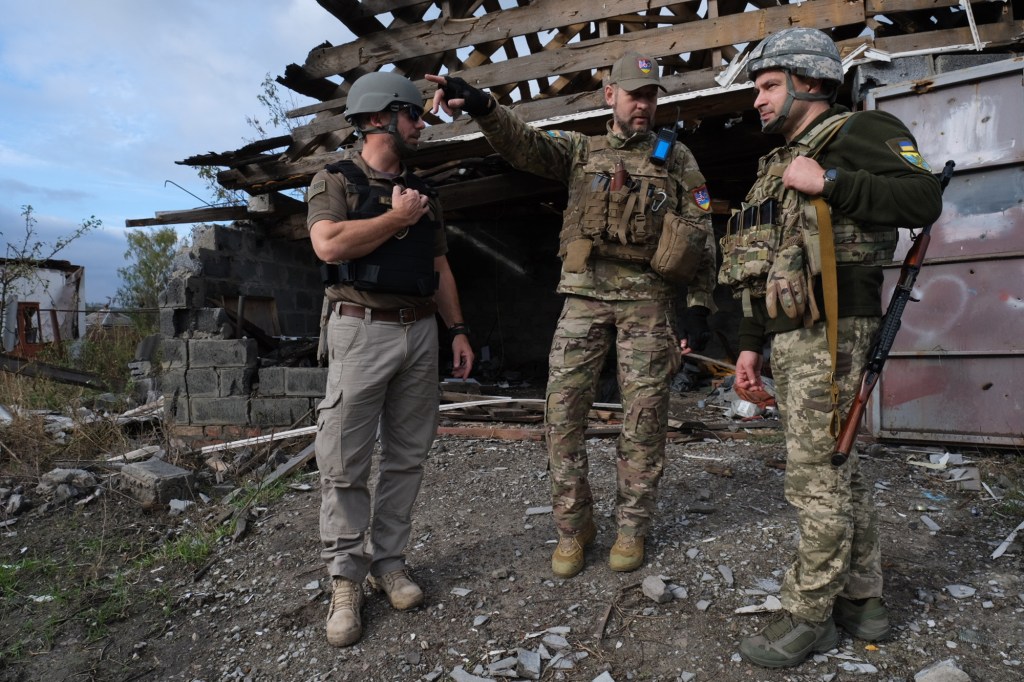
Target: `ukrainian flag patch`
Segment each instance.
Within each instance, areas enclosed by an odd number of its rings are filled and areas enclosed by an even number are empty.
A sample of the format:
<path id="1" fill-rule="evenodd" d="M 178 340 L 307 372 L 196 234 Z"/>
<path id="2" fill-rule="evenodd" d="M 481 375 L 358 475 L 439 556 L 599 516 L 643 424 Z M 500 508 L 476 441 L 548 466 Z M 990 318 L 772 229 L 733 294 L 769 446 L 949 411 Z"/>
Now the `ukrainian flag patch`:
<path id="1" fill-rule="evenodd" d="M 559 130 L 547 130 L 546 132 L 548 136 L 555 138 L 567 139 L 570 137 L 567 131 Z"/>
<path id="2" fill-rule="evenodd" d="M 912 166 L 930 172 L 931 170 L 930 166 L 917 149 L 913 141 L 907 138 L 896 138 L 886 142 L 891 150 Z"/>
<path id="3" fill-rule="evenodd" d="M 695 203 L 702 209 L 706 211 L 710 210 L 711 204 L 711 198 L 706 185 L 702 185 L 691 192 L 691 193 Z"/>

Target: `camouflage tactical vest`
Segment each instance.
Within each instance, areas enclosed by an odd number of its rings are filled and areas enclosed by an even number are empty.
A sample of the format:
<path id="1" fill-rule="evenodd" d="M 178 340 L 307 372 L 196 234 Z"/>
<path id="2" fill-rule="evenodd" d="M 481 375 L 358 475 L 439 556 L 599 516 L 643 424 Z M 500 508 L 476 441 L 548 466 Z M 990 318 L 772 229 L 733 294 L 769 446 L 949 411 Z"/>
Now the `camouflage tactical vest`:
<path id="1" fill-rule="evenodd" d="M 650 150 L 648 146 L 626 149 L 612 149 L 605 138 L 591 138 L 589 154 L 577 159 L 560 237 L 560 257 L 565 258 L 568 244 L 583 239 L 593 243 L 592 253 L 599 257 L 644 263 L 649 262 L 656 249 L 667 209 L 676 205 L 675 190 L 669 186 L 669 171 L 675 159 L 659 167 L 649 161 Z M 611 190 L 615 164 L 621 159 L 630 178 L 621 189 Z"/>
<path id="2" fill-rule="evenodd" d="M 777 253 L 782 247 L 802 243 L 811 276 L 819 274 L 821 263 L 817 214 L 808 196 L 783 186 L 782 176 L 789 163 L 798 156 L 816 157 L 852 114 L 848 112 L 829 117 L 794 144 L 781 147 L 760 159 L 757 179 L 741 208 L 730 217 L 726 234 L 721 240 L 723 263 L 719 273 L 719 283 L 732 286 L 738 298 L 745 288 L 752 296 L 764 296 L 766 278 Z M 896 229 L 868 232 L 859 228 L 858 223 L 830 208 L 837 264 L 877 264 L 891 261 L 898 238 Z"/>

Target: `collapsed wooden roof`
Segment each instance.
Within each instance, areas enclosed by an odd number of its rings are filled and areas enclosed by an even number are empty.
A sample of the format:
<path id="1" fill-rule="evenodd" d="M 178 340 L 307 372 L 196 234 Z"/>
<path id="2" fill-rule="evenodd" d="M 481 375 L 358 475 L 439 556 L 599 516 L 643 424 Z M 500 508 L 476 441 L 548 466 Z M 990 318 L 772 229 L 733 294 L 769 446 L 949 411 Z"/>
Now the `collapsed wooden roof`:
<path id="1" fill-rule="evenodd" d="M 314 173 L 338 157 L 341 148 L 354 142 L 353 131 L 343 116 L 348 88 L 362 74 L 390 67 L 414 80 L 429 101 L 435 87 L 423 78 L 427 73 L 453 73 L 494 94 L 504 104 L 514 105 L 521 118 L 541 126 L 597 132 L 607 118 L 600 85 L 608 68 L 624 51 L 635 50 L 658 58 L 667 92 L 659 99 L 658 125 L 679 121 L 692 130 L 708 119 L 750 115 L 751 93 L 740 68 L 745 52 L 768 34 L 793 25 L 828 30 L 849 59 L 887 59 L 895 55 L 961 51 L 992 51 L 1022 44 L 1024 0 L 815 0 L 779 6 L 775 0 L 619 0 L 598 3 L 591 0 L 384 0 L 316 0 L 358 37 L 348 44 L 314 46 L 303 64 L 290 64 L 276 82 L 318 102 L 288 112 L 290 118 L 312 117 L 285 135 L 258 141 L 233 151 L 198 155 L 178 162 L 185 165 L 219 167 L 218 182 L 227 189 L 240 190 L 258 199 L 248 205 L 158 214 L 156 219 L 128 221 L 129 226 L 252 217 L 289 218 L 295 227 L 304 212 L 304 204 L 280 192 L 306 186 Z M 534 176 L 511 171 L 497 159 L 483 159 L 493 153 L 468 116 L 448 123 L 427 114 L 429 127 L 411 164 L 439 184 L 447 215 L 502 200 L 546 197 L 556 190 Z M 727 135 L 715 135 L 712 154 L 695 153 L 713 188 L 718 177 L 724 186 L 735 173 L 735 155 L 750 155 L 752 143 L 738 127 Z"/>

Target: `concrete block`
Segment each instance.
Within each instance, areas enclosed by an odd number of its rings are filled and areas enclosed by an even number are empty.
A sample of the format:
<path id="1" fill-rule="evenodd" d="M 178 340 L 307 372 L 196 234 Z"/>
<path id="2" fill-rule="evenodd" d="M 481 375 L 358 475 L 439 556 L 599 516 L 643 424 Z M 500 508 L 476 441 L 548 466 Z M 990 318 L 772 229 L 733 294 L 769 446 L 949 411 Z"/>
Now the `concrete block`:
<path id="1" fill-rule="evenodd" d="M 201 271 L 204 277 L 226 279 L 230 278 L 235 274 L 232 269 L 232 261 L 235 254 L 228 252 L 220 252 L 207 249 L 198 249 L 198 259 L 201 265 Z"/>
<path id="2" fill-rule="evenodd" d="M 285 395 L 285 367 L 265 367 L 258 369 L 257 381 L 258 385 L 258 395 L 268 397 Z"/>
<path id="3" fill-rule="evenodd" d="M 180 331 L 177 325 L 177 318 L 176 314 L 180 311 L 170 308 L 161 308 L 159 312 L 159 324 L 160 336 L 163 338 L 173 338 L 179 335 Z"/>
<path id="4" fill-rule="evenodd" d="M 222 335 L 226 327 L 231 325 L 230 319 L 224 308 L 203 308 L 191 311 L 190 325 L 193 331 L 217 335 Z"/>
<path id="5" fill-rule="evenodd" d="M 219 388 L 218 395 L 223 397 L 232 396 L 248 396 L 252 393 L 254 380 L 258 369 L 254 367 L 252 368 L 231 368 L 218 370 L 219 378 Z"/>
<path id="6" fill-rule="evenodd" d="M 183 393 L 187 392 L 185 378 L 186 370 L 179 369 L 175 369 L 164 372 L 161 376 L 161 385 L 163 386 L 165 395 L 170 395 L 179 392 Z"/>
<path id="7" fill-rule="evenodd" d="M 120 477 L 122 489 L 141 503 L 144 509 L 152 509 L 169 503 L 170 499 L 182 499 L 191 500 L 193 496 L 193 474 L 189 471 L 156 458 L 152 458 L 144 462 L 126 464 L 121 470 Z"/>
<path id="8" fill-rule="evenodd" d="M 225 398 L 192 398 L 188 400 L 191 423 L 197 425 L 218 424 L 248 425 L 249 403 L 248 397 L 227 397 Z"/>
<path id="9" fill-rule="evenodd" d="M 323 397 L 326 389 L 327 368 L 285 368 L 285 394 L 289 396 Z"/>
<path id="10" fill-rule="evenodd" d="M 309 399 L 298 397 L 293 398 L 281 397 L 279 398 L 255 398 L 251 400 L 250 420 L 251 424 L 262 427 L 281 426 L 299 426 L 311 423 L 311 419 L 309 415 Z"/>
<path id="11" fill-rule="evenodd" d="M 172 369 L 186 369 L 189 363 L 188 344 L 186 340 L 164 337 L 161 347 L 162 362 L 161 363 L 162 368 L 165 372 Z"/>
<path id="12" fill-rule="evenodd" d="M 189 398 L 206 397 L 215 397 L 220 395 L 219 388 L 219 378 L 217 370 L 210 368 L 191 368 L 185 372 L 185 389 Z"/>
<path id="13" fill-rule="evenodd" d="M 189 368 L 208 367 L 222 368 L 231 367 L 255 367 L 258 361 L 257 342 L 253 339 L 214 340 L 205 339 L 188 340 L 189 348 Z"/>

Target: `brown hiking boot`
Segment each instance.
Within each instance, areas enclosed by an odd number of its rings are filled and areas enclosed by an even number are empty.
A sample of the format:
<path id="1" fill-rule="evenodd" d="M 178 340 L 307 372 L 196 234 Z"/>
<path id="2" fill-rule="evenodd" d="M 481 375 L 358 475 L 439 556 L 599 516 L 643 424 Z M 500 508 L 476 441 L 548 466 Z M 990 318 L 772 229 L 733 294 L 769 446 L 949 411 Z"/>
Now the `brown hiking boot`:
<path id="1" fill-rule="evenodd" d="M 408 610 L 421 605 L 424 599 L 424 595 L 421 589 L 410 577 L 407 569 L 403 568 L 388 573 L 380 577 L 368 576 L 368 583 L 373 590 L 385 593 L 393 607 L 398 610 Z"/>
<path id="2" fill-rule="evenodd" d="M 596 527 L 591 519 L 580 531 L 573 535 L 559 534 L 559 540 L 551 560 L 552 571 L 556 577 L 569 578 L 578 574 L 584 568 L 584 548 L 596 538 Z"/>
<path id="3" fill-rule="evenodd" d="M 644 558 L 644 537 L 626 535 L 619 531 L 616 541 L 611 549 L 609 557 L 609 566 L 613 571 L 627 572 L 635 570 L 642 565 Z"/>
<path id="4" fill-rule="evenodd" d="M 327 623 L 327 638 L 330 645 L 338 647 L 344 647 L 352 645 L 360 639 L 362 632 L 360 611 L 364 600 L 362 588 L 359 584 L 345 578 L 336 577 L 332 579 L 333 589 Z"/>

